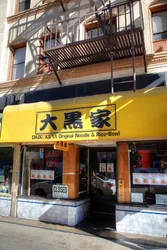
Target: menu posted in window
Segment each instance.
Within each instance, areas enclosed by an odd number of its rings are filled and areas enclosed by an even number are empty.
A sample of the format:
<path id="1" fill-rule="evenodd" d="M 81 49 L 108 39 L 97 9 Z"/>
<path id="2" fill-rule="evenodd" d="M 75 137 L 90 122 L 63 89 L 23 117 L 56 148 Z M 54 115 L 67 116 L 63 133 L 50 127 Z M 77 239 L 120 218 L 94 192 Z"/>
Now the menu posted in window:
<path id="1" fill-rule="evenodd" d="M 31 179 L 46 180 L 54 180 L 54 171 L 48 170 L 31 170 Z"/>
<path id="2" fill-rule="evenodd" d="M 163 174 L 147 173 L 133 173 L 133 184 L 140 185 L 162 185 L 167 186 L 167 174 Z"/>

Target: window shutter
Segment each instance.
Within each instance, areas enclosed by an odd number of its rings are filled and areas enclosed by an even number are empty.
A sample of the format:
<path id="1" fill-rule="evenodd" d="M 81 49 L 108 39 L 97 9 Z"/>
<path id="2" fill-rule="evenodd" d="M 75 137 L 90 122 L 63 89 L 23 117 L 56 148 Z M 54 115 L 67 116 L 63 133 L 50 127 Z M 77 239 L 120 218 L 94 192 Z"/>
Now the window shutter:
<path id="1" fill-rule="evenodd" d="M 152 16 L 153 30 L 153 34 L 160 33 L 167 31 L 167 10 L 164 11 L 155 13 L 152 14 Z"/>

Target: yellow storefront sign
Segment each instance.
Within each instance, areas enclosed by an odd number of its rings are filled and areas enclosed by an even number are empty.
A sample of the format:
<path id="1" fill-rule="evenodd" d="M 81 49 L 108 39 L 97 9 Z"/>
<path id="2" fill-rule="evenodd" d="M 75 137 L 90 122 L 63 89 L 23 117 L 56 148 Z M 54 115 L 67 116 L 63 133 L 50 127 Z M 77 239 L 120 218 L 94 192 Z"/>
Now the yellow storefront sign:
<path id="1" fill-rule="evenodd" d="M 3 114 L 1 137 L 1 142 L 16 143 L 21 142 L 25 143 L 42 142 L 93 140 L 112 140 L 119 141 L 123 140 L 152 139 L 167 139 L 167 87 L 161 87 L 154 90 L 145 92 L 141 90 L 136 93 L 130 92 L 119 93 L 119 94 L 113 96 L 109 95 L 102 95 L 90 97 L 61 100 L 50 102 L 43 102 L 6 107 Z"/>
<path id="2" fill-rule="evenodd" d="M 94 132 L 98 130 L 101 131 L 111 131 L 116 129 L 116 117 L 115 119 L 116 111 L 116 105 L 112 104 L 107 105 L 101 105 L 95 106 L 81 107 L 69 109 L 62 109 L 49 111 L 45 111 L 37 112 L 36 119 L 36 129 L 35 134 L 37 135 L 46 134 L 50 135 L 55 134 L 62 134 L 62 137 L 67 134 L 72 135 L 73 133 L 77 133 L 79 138 L 79 134 L 87 133 Z"/>
<path id="3" fill-rule="evenodd" d="M 69 146 L 67 142 L 65 141 L 56 141 L 58 142 L 54 142 L 54 149 L 57 150 L 64 151 L 68 151 L 69 150 Z"/>

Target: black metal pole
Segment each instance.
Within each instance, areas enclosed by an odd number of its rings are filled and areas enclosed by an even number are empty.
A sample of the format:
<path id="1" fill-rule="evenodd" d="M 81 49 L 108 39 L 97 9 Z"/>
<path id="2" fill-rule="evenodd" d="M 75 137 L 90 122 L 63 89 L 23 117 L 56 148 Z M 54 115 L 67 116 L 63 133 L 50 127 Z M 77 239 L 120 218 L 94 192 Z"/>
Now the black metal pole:
<path id="1" fill-rule="evenodd" d="M 146 55 L 145 44 L 144 37 L 144 33 L 143 30 L 141 34 L 142 38 L 143 50 L 143 59 L 144 63 L 145 73 L 147 73 L 147 64 Z"/>
<path id="2" fill-rule="evenodd" d="M 114 87 L 113 74 L 113 54 L 111 51 L 110 57 L 111 63 L 110 61 L 111 69 L 111 93 L 113 96 L 114 92 Z"/>
<path id="3" fill-rule="evenodd" d="M 110 35 L 109 33 L 110 37 L 109 41 L 110 45 L 110 59 L 111 75 L 111 93 L 113 96 L 114 92 L 114 88 L 113 73 L 113 44 L 112 37 L 113 33 L 112 20 L 112 14 L 111 1 L 109 1 L 110 15 Z"/>
<path id="4" fill-rule="evenodd" d="M 133 73 L 133 89 L 135 93 L 136 89 L 136 77 L 135 62 L 135 55 L 134 40 L 134 35 L 133 28 L 134 30 L 133 19 L 132 8 L 133 8 L 131 0 L 129 2 L 130 15 L 130 19 L 131 33 L 131 51 L 132 57 Z"/>
<path id="5" fill-rule="evenodd" d="M 58 68 L 58 65 L 54 65 L 56 64 L 50 59 L 49 60 L 50 64 L 51 62 L 52 68 L 58 81 L 59 85 L 63 85 L 62 84 L 61 80 L 57 72 L 57 69 L 55 68 Z"/>

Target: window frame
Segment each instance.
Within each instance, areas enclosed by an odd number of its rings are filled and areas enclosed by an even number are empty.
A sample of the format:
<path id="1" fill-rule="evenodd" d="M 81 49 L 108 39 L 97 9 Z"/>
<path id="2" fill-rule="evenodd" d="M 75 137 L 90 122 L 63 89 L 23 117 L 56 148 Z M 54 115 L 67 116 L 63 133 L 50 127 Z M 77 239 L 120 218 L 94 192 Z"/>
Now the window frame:
<path id="1" fill-rule="evenodd" d="M 20 0 L 16 0 L 15 7 L 15 14 L 17 14 L 28 10 L 29 9 L 30 9 L 31 5 L 31 0 L 28 1 L 30 2 L 29 5 L 30 5 L 29 8 L 22 10 L 20 12 L 19 6 L 20 8 Z M 21 1 L 23 2 L 27 1 L 25 0 Z"/>
<path id="2" fill-rule="evenodd" d="M 84 38 L 89 39 L 96 37 L 100 37 L 101 36 L 99 31 L 97 36 L 94 36 L 88 37 L 88 32 L 92 30 L 99 29 L 101 29 L 99 24 L 97 20 L 96 19 L 90 23 L 85 23 L 84 28 L 85 26 L 85 35 L 86 37 Z M 115 33 L 117 30 L 117 24 L 116 20 L 117 18 L 115 15 L 112 19 L 112 24 L 116 25 L 115 26 Z M 106 21 L 106 26 L 109 25 L 109 18 L 108 18 L 104 21 Z"/>
<path id="3" fill-rule="evenodd" d="M 167 39 L 167 37 L 163 39 L 164 38 L 158 39 L 154 39 L 154 35 L 158 35 L 162 34 L 167 33 L 167 29 L 166 31 L 154 33 L 153 31 L 153 27 L 152 29 L 153 37 L 153 41 L 158 41 Z M 152 18 L 152 26 L 153 24 L 153 14 L 161 13 L 162 12 L 166 11 L 167 14 L 167 9 L 163 10 L 157 11 L 156 12 L 152 12 L 152 16 L 151 14 Z"/>
<path id="4" fill-rule="evenodd" d="M 10 59 L 9 61 L 8 80 L 15 80 L 17 79 L 12 79 L 13 68 L 14 62 L 15 50 L 21 48 L 25 47 L 26 49 L 26 43 L 27 42 L 16 45 L 10 47 Z M 26 60 L 26 55 L 25 58 Z"/>
<path id="5" fill-rule="evenodd" d="M 167 4 L 162 4 L 164 5 L 158 5 L 150 7 L 151 17 L 151 21 L 152 33 L 152 38 L 153 42 L 159 41 L 163 41 L 163 40 L 167 39 L 167 38 L 154 40 L 153 35 L 154 37 L 153 28 L 153 17 L 152 15 L 155 13 L 161 13 L 159 12 L 167 11 Z M 155 33 L 158 34 L 167 33 L 167 31 L 163 32 Z"/>
<path id="6" fill-rule="evenodd" d="M 58 182 L 55 182 L 55 179 L 61 177 L 61 183 L 59 184 L 60 186 L 63 182 L 63 174 L 64 176 L 63 169 L 63 152 L 58 150 L 54 150 L 51 144 L 47 145 L 31 145 L 24 147 L 23 156 L 21 166 L 22 175 L 21 173 L 20 185 L 21 187 L 20 189 L 19 196 L 23 196 L 21 195 L 32 197 L 35 195 L 32 192 L 34 188 L 34 183 L 36 187 L 38 184 L 46 182 L 46 184 L 51 183 L 51 185 L 54 185 Z M 31 170 L 35 170 L 37 168 L 31 168 L 32 166 L 29 167 L 28 172 L 27 172 L 26 165 L 29 163 L 26 163 L 26 156 L 27 152 L 34 152 L 38 154 L 39 154 L 39 151 L 41 147 L 43 150 L 43 157 L 41 160 L 39 155 L 39 162 L 42 161 L 41 166 L 42 164 L 42 169 L 40 168 L 36 170 L 42 170 L 47 171 L 51 170 L 56 172 L 56 168 L 55 166 L 51 167 L 48 167 L 46 164 L 46 155 L 48 152 L 55 151 L 58 153 L 59 153 L 59 157 L 61 158 L 61 163 L 62 165 L 61 170 L 61 174 L 55 175 L 54 176 L 54 180 L 31 179 Z M 53 200 L 57 198 L 50 197 L 52 198 L 46 197 L 44 198 L 48 199 L 48 198 Z M 36 161 L 34 165 L 38 165 L 38 163 Z M 28 181 L 26 184 L 27 179 Z M 41 198 L 40 194 L 39 197 Z M 28 185 L 27 186 L 27 187 L 24 186 Z"/>
<path id="7" fill-rule="evenodd" d="M 158 148 L 160 148 L 160 149 L 164 146 L 163 151 L 165 151 L 165 145 L 167 145 L 167 141 L 165 140 L 163 141 L 144 141 L 129 143 L 129 149 L 131 153 L 130 153 L 129 157 L 130 167 L 129 165 L 130 171 L 130 172 L 131 193 L 138 193 L 143 194 L 143 203 L 139 203 L 142 204 L 147 204 L 147 195 L 152 194 L 153 194 L 154 198 L 159 194 L 161 195 L 165 193 L 167 189 L 167 186 L 163 185 L 151 184 L 143 183 L 141 184 L 133 183 L 133 174 L 148 173 L 149 174 L 162 174 L 160 171 L 160 166 L 159 168 L 155 168 L 153 162 L 157 164 L 157 161 L 154 161 L 152 157 L 153 155 L 160 158 L 164 157 L 158 155 L 157 152 L 153 152 L 153 144 L 158 152 Z M 150 151 L 151 163 L 150 167 L 148 168 L 143 167 L 139 166 L 136 165 L 134 150 L 131 148 L 135 148 L 135 152 L 142 151 Z M 131 198 L 131 202 L 129 203 L 137 203 L 133 201 L 132 200 L 132 196 Z M 138 163 L 141 163 L 142 158 L 140 158 Z M 159 165 L 162 160 L 160 159 L 159 160 Z M 155 205 L 157 205 L 155 200 L 154 206 Z M 167 177 L 167 173 L 163 173 L 166 174 Z M 162 189 L 161 190 L 161 191 L 158 190 Z"/>
<path id="8" fill-rule="evenodd" d="M 158 5 L 154 5 L 149 8 L 150 27 L 151 32 L 150 33 L 150 37 L 152 49 L 154 53 L 159 53 L 165 51 L 167 51 L 167 38 L 154 40 L 153 28 L 152 15 L 154 13 L 155 13 L 167 10 L 167 4 L 162 4 Z"/>
<path id="9" fill-rule="evenodd" d="M 8 161 L 11 161 L 11 165 L 10 170 L 12 170 L 12 173 L 8 172 L 6 177 L 6 181 L 8 178 L 8 189 L 7 187 L 5 192 L 5 189 L 3 192 L 1 189 L 0 194 L 1 198 L 2 196 L 6 196 L 11 197 L 12 195 L 12 183 L 13 173 L 12 175 L 13 171 L 13 161 L 14 149 L 11 147 L 7 146 L 5 147 L 1 147 L 1 148 L 0 152 L 1 150 L 0 156 L 0 158 L 3 150 L 3 155 L 8 155 Z M 3 170 L 4 170 L 4 179 L 5 177 L 5 169 L 2 168 L 7 164 L 6 163 L 2 164 L 4 166 L 1 166 L 0 169 Z M 1 188 L 3 184 L 1 183 L 5 183 L 5 178 L 4 181 L 2 181 L 0 182 Z M 9 167 L 7 163 L 8 168 L 9 170 Z M 10 156 L 9 154 L 10 151 Z"/>

